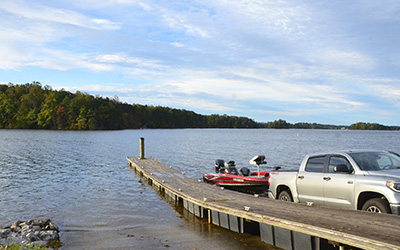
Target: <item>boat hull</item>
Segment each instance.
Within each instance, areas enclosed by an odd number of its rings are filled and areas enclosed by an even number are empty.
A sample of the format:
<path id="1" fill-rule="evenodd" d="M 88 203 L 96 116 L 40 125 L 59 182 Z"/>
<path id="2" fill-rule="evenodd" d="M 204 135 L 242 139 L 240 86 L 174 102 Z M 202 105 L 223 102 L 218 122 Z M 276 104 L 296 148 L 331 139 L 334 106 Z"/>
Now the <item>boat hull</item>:
<path id="1" fill-rule="evenodd" d="M 261 194 L 267 192 L 269 187 L 269 178 L 264 176 L 269 173 L 266 172 L 261 172 L 259 177 L 254 171 L 250 176 L 246 176 L 227 174 L 216 173 L 208 174 L 203 174 L 203 180 L 204 182 L 220 186 L 229 189 L 242 192 L 254 194 Z"/>

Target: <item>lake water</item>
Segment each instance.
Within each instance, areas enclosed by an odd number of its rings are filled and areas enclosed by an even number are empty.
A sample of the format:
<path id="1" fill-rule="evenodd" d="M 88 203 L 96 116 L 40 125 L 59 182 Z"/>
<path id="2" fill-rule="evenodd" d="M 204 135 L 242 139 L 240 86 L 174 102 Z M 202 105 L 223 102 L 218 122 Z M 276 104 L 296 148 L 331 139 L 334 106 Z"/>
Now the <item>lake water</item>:
<path id="1" fill-rule="evenodd" d="M 126 156 L 139 156 L 139 137 L 145 137 L 145 155 L 153 157 L 183 171 L 191 178 L 201 178 L 202 174 L 213 171 L 215 159 L 234 160 L 238 168 L 248 165 L 249 159 L 258 154 L 266 154 L 268 163 L 266 167 L 280 166 L 284 169 L 297 169 L 305 154 L 317 152 L 347 149 L 382 149 L 400 152 L 400 131 L 304 130 L 246 129 L 179 129 L 177 130 L 149 130 L 93 131 L 87 132 L 73 131 L 11 130 L 0 130 L 0 226 L 19 219 L 41 218 L 50 218 L 60 227 L 63 241 L 72 248 L 139 248 L 149 246 L 156 248 L 184 249 L 188 247 L 199 249 L 209 249 L 224 246 L 228 249 L 254 249 L 264 245 L 250 236 L 242 236 L 211 225 L 206 225 L 170 205 L 149 186 L 142 183 L 139 177 L 128 167 Z M 212 241 L 214 245 L 195 245 L 202 241 Z"/>

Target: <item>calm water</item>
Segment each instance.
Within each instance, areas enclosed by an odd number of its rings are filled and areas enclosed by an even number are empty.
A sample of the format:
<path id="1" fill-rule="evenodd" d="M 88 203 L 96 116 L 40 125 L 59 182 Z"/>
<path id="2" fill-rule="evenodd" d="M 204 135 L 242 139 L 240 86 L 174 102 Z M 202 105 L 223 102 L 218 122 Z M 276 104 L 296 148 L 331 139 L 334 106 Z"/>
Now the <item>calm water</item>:
<path id="1" fill-rule="evenodd" d="M 156 222 L 159 226 L 174 228 L 188 227 L 195 234 L 203 234 L 204 229 L 198 229 L 180 215 L 150 187 L 141 183 L 140 179 L 127 165 L 126 156 L 139 156 L 139 137 L 145 137 L 145 154 L 186 172 L 189 177 L 200 178 L 203 173 L 213 171 L 214 159 L 235 160 L 238 168 L 249 165 L 248 161 L 253 155 L 262 154 L 267 155 L 268 167 L 280 166 L 286 169 L 296 169 L 306 153 L 346 149 L 383 149 L 400 152 L 400 132 L 329 130 L 270 130 L 266 129 L 252 130 L 217 129 L 185 129 L 183 130 L 136 130 L 81 132 L 72 131 L 0 130 L 0 226 L 18 219 L 39 218 L 50 218 L 66 232 L 75 230 L 90 231 L 125 230 L 129 228 L 140 228 Z M 213 230 L 213 234 L 221 233 Z"/>

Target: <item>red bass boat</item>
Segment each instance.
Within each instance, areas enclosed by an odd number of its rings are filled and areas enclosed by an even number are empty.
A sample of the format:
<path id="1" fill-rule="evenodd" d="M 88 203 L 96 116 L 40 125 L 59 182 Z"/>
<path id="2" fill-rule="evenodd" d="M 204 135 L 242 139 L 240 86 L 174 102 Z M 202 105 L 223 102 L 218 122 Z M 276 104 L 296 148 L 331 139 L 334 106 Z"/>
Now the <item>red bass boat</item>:
<path id="1" fill-rule="evenodd" d="M 250 160 L 250 164 L 257 165 L 259 170 L 256 172 L 252 172 L 246 167 L 242 167 L 238 172 L 235 165 L 235 161 L 229 161 L 224 163 L 224 161 L 218 158 L 215 162 L 215 169 L 216 173 L 206 174 L 203 175 L 203 181 L 207 183 L 213 184 L 229 189 L 247 193 L 257 194 L 261 194 L 267 192 L 269 185 L 269 172 L 260 172 L 260 165 L 267 163 L 264 155 L 259 155 L 254 157 Z"/>

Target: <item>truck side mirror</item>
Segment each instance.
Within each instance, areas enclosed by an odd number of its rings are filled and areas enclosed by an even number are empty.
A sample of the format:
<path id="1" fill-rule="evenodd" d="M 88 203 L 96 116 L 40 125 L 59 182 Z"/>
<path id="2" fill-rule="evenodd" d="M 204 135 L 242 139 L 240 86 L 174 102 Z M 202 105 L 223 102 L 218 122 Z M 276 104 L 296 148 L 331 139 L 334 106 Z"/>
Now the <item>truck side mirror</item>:
<path id="1" fill-rule="evenodd" d="M 337 164 L 334 168 L 334 172 L 339 173 L 350 173 L 350 171 L 347 166 L 348 165 L 342 164 L 338 165 Z"/>

